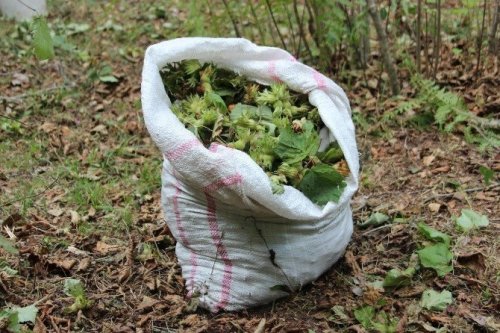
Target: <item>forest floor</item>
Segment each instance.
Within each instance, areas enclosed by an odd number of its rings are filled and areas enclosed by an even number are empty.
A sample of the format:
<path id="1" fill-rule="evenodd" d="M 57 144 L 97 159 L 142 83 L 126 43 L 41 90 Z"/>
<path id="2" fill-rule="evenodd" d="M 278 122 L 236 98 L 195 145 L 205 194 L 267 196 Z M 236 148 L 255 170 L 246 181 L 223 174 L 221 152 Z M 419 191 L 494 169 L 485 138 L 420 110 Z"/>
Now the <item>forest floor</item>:
<path id="1" fill-rule="evenodd" d="M 382 114 L 398 102 L 381 97 L 373 84 L 344 85 L 356 115 L 368 120 L 358 124 L 357 135 L 362 162 L 361 185 L 353 200 L 355 231 L 345 257 L 313 283 L 287 297 L 265 306 L 240 312 L 212 314 L 192 307 L 186 297 L 174 250 L 175 243 L 163 220 L 160 204 L 160 179 L 161 155 L 152 142 L 144 126 L 140 105 L 140 87 L 143 52 L 148 45 L 184 33 L 173 29 L 182 19 L 182 13 L 168 12 L 173 22 L 152 17 L 146 4 L 134 2 L 143 12 L 108 4 L 91 6 L 83 2 L 63 2 L 49 18 L 57 37 L 56 59 L 40 62 L 30 55 L 29 26 L 0 19 L 1 46 L 0 51 L 0 201 L 1 235 L 12 240 L 19 253 L 11 254 L 0 248 L 0 309 L 35 305 L 38 310 L 35 324 L 25 324 L 35 332 L 300 332 L 374 331 L 457 332 L 496 331 L 500 329 L 499 198 L 500 188 L 497 173 L 487 183 L 479 170 L 481 166 L 496 172 L 500 171 L 500 152 L 481 152 L 458 133 L 444 133 L 433 125 L 414 127 L 400 119 L 382 123 Z M 440 278 L 432 269 L 421 268 L 411 279 L 411 284 L 398 288 L 381 288 L 380 283 L 391 269 L 406 269 L 417 251 L 429 243 L 416 226 L 421 222 L 451 236 L 452 271 Z M 444 50 L 439 79 L 465 98 L 472 113 L 498 112 L 498 105 L 476 106 L 477 95 L 498 97 L 500 83 L 498 65 L 492 57 L 482 75 L 473 75 L 474 66 L 451 62 Z M 457 230 L 456 221 L 463 209 L 471 209 L 490 218 L 488 227 L 464 233 Z M 430 311 L 421 304 L 422 293 L 428 289 L 451 291 L 453 301 L 441 311 Z M 80 280 L 84 287 L 84 300 L 88 306 L 74 312 L 70 307 L 76 301 L 64 288 L 69 278 Z M 377 211 L 388 218 L 375 226 L 364 223 Z M 379 66 L 374 66 L 368 79 L 380 80 Z M 0 332 L 7 328 L 8 320 L 0 317 Z M 112 13 L 119 10 L 120 20 Z"/>

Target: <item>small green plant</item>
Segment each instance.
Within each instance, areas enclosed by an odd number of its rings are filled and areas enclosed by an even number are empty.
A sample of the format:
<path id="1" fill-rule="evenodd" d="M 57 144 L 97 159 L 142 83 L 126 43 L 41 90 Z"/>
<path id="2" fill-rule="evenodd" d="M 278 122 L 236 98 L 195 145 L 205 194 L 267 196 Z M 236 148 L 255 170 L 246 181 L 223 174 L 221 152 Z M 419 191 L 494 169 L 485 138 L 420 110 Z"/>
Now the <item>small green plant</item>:
<path id="1" fill-rule="evenodd" d="M 77 279 L 67 278 L 64 283 L 64 292 L 65 294 L 74 298 L 74 303 L 65 309 L 65 312 L 70 313 L 75 313 L 81 310 L 83 310 L 88 308 L 94 303 L 87 298 L 84 287 L 81 281 Z"/>

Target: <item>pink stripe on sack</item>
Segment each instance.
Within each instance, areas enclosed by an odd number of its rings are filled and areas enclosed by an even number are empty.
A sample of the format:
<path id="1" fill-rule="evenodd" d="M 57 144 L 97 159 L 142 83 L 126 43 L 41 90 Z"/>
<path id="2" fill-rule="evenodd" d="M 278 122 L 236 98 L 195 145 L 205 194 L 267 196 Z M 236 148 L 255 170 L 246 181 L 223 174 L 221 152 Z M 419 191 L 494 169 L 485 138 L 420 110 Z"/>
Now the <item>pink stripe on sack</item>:
<path id="1" fill-rule="evenodd" d="M 268 72 L 270 73 L 270 77 L 275 81 L 278 82 L 282 82 L 282 81 L 277 74 L 276 69 L 276 61 L 272 61 L 268 62 Z"/>
<path id="2" fill-rule="evenodd" d="M 209 147 L 209 151 L 215 153 L 217 152 L 219 145 L 220 144 L 215 143 L 211 143 Z"/>
<path id="3" fill-rule="evenodd" d="M 220 179 L 205 187 L 204 191 L 205 193 L 207 204 L 207 218 L 212 239 L 217 251 L 217 257 L 222 259 L 224 264 L 224 269 L 221 294 L 218 302 L 215 307 L 217 310 L 225 308 L 229 300 L 232 280 L 232 269 L 233 265 L 231 260 L 230 260 L 225 246 L 222 241 L 222 236 L 217 222 L 216 207 L 216 202 L 211 193 L 223 187 L 241 183 L 242 179 L 241 175 L 236 174 L 231 176 Z"/>
<path id="4" fill-rule="evenodd" d="M 314 80 L 315 80 L 317 85 L 319 89 L 322 89 L 326 87 L 326 83 L 322 74 L 321 74 L 315 70 L 314 69 L 313 76 Z"/>
<path id="5" fill-rule="evenodd" d="M 190 250 L 190 261 L 191 269 L 189 278 L 187 282 L 188 296 L 189 297 L 191 296 L 194 290 L 195 285 L 194 281 L 198 265 L 196 253 L 191 249 L 189 249 L 189 242 L 185 230 L 183 226 L 179 206 L 178 199 L 181 192 L 180 183 L 177 178 L 174 170 L 175 186 L 175 193 L 173 197 L 173 207 L 176 223 L 176 227 L 178 231 L 179 236 L 184 246 Z"/>
<path id="6" fill-rule="evenodd" d="M 223 187 L 233 185 L 239 183 L 241 183 L 242 179 L 241 175 L 240 174 L 236 174 L 234 175 L 219 179 L 216 181 L 204 187 L 204 191 L 209 193 L 215 191 L 216 191 Z"/>
<path id="7" fill-rule="evenodd" d="M 198 139 L 194 139 L 189 141 L 188 141 L 180 145 L 168 152 L 166 154 L 167 159 L 171 160 L 175 160 L 181 157 L 191 149 L 196 146 L 202 145 L 201 144 L 201 143 Z"/>

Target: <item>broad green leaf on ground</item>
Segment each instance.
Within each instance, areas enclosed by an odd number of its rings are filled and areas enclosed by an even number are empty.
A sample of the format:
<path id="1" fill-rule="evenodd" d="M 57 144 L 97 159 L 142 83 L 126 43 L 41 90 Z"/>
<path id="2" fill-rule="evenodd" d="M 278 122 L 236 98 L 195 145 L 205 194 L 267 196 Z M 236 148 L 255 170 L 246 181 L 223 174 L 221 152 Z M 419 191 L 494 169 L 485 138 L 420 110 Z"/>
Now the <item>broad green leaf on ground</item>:
<path id="1" fill-rule="evenodd" d="M 80 296 L 85 295 L 85 293 L 83 285 L 79 279 L 75 279 L 69 278 L 65 280 L 64 285 L 64 293 L 69 296 L 77 297 Z"/>
<path id="2" fill-rule="evenodd" d="M 18 307 L 12 309 L 18 313 L 18 319 L 19 323 L 23 323 L 30 322 L 34 324 L 35 322 L 38 311 L 37 307 L 33 304 L 28 306 L 20 308 Z"/>
<path id="3" fill-rule="evenodd" d="M 289 164 L 294 164 L 303 160 L 309 156 L 313 156 L 316 155 L 320 142 L 319 135 L 313 130 L 306 130 L 301 133 L 296 133 L 290 128 L 280 129 L 279 139 L 275 152 L 283 161 Z"/>
<path id="4" fill-rule="evenodd" d="M 471 230 L 476 228 L 485 227 L 489 225 L 489 221 L 487 217 L 472 210 L 468 209 L 463 209 L 460 217 L 456 219 L 456 224 L 458 229 L 464 232 L 467 232 Z"/>
<path id="5" fill-rule="evenodd" d="M 437 273 L 441 277 L 452 271 L 452 267 L 451 262 L 453 256 L 449 249 L 447 245 L 443 243 L 438 243 L 433 245 L 426 247 L 418 251 L 418 255 L 421 263 L 423 267 L 430 268 L 434 269 Z"/>
<path id="6" fill-rule="evenodd" d="M 11 254 L 18 254 L 18 250 L 14 247 L 14 245 L 11 240 L 8 239 L 1 235 L 0 236 L 0 248 L 2 248 L 7 252 Z"/>
<path id="7" fill-rule="evenodd" d="M 435 229 L 429 226 L 424 223 L 419 223 L 418 226 L 419 232 L 427 239 L 436 242 L 441 242 L 447 245 L 449 245 L 451 240 L 450 236 Z"/>
<path id="8" fill-rule="evenodd" d="M 7 331 L 15 333 L 21 332 L 21 323 L 25 323 L 30 322 L 34 324 L 38 310 L 34 304 L 24 307 L 16 307 L 4 309 L 0 311 L 0 323 L 6 326 L 1 326 L 7 329 Z"/>
<path id="9" fill-rule="evenodd" d="M 416 254 L 412 254 L 412 255 L 409 261 L 408 268 L 402 271 L 398 269 L 391 269 L 386 275 L 383 281 L 382 287 L 386 288 L 398 288 L 398 287 L 410 285 L 412 278 L 416 272 L 419 268 L 418 257 Z"/>
<path id="10" fill-rule="evenodd" d="M 396 328 L 398 321 L 390 317 L 383 311 L 376 313 L 374 308 L 371 306 L 365 306 L 355 310 L 354 313 L 355 318 L 357 319 L 366 330 L 374 330 L 378 332 L 385 333 L 391 333 L 396 332 Z"/>
<path id="11" fill-rule="evenodd" d="M 331 321 L 337 322 L 344 323 L 349 321 L 349 316 L 345 313 L 345 309 L 343 306 L 339 305 L 336 305 L 331 308 L 331 312 L 334 314 L 328 318 Z"/>
<path id="12" fill-rule="evenodd" d="M 442 311 L 446 309 L 448 305 L 452 304 L 453 300 L 452 295 L 448 290 L 444 290 L 440 293 L 432 289 L 428 289 L 423 292 L 421 300 L 421 306 L 426 309 L 434 311 Z"/>
<path id="13" fill-rule="evenodd" d="M 490 184 L 491 180 L 494 176 L 494 171 L 484 166 L 480 166 L 479 171 L 483 177 L 483 180 L 487 186 Z"/>
<path id="14" fill-rule="evenodd" d="M 7 274 L 8 275 L 13 276 L 17 275 L 18 271 L 10 267 L 8 263 L 2 260 L 0 260 L 0 272 L 3 272 Z"/>
<path id="15" fill-rule="evenodd" d="M 373 328 L 379 332 L 382 333 L 395 333 L 398 322 L 398 320 L 394 318 L 390 318 L 385 312 L 386 311 L 382 311 L 377 314 L 376 319 L 377 320 L 372 321 Z"/>
<path id="16" fill-rule="evenodd" d="M 371 214 L 369 218 L 364 222 L 360 224 L 360 227 L 374 226 L 378 226 L 383 224 L 388 221 L 389 221 L 390 217 L 380 212 L 376 212 L 372 214 Z"/>
<path id="17" fill-rule="evenodd" d="M 344 177 L 331 166 L 326 164 L 318 164 L 307 171 L 301 182 L 298 184 L 298 189 L 304 193 L 310 200 L 319 205 L 324 205 L 330 201 L 337 202 L 339 199 L 345 186 Z"/>
<path id="18" fill-rule="evenodd" d="M 374 318 L 375 314 L 375 309 L 371 306 L 365 306 L 354 310 L 354 315 L 356 319 L 364 328 L 368 329 L 372 327 L 372 319 Z"/>
<path id="19" fill-rule="evenodd" d="M 50 31 L 46 21 L 44 17 L 35 17 L 33 23 L 33 42 L 35 55 L 41 60 L 49 59 L 54 57 L 54 48 L 52 39 L 50 35 Z"/>

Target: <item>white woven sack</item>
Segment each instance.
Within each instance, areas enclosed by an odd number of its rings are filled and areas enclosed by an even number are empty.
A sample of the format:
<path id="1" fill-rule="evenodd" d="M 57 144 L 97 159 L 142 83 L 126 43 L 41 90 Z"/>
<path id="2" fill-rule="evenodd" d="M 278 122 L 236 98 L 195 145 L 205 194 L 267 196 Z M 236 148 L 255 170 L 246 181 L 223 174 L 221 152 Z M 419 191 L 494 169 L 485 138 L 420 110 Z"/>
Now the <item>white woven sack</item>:
<path id="1" fill-rule="evenodd" d="M 142 104 L 146 126 L 153 139 L 164 155 L 162 178 L 162 203 L 167 223 L 177 241 L 176 251 L 189 297 L 199 297 L 200 305 L 212 311 L 241 309 L 269 302 L 286 295 L 285 286 L 293 291 L 314 280 L 330 267 L 343 254 L 352 234 L 353 225 L 350 200 L 357 188 L 359 164 L 353 123 L 351 119 L 348 99 L 342 89 L 332 81 L 311 68 L 298 62 L 286 51 L 276 48 L 258 46 L 245 39 L 227 38 L 180 38 L 152 45 L 146 51 L 142 76 Z M 262 84 L 269 84 L 280 81 L 286 83 L 293 90 L 309 94 L 310 103 L 317 106 L 326 128 L 322 130 L 322 147 L 336 139 L 343 151 L 351 173 L 347 178 L 347 185 L 338 203 L 331 202 L 322 207 L 311 202 L 303 193 L 287 185 L 282 195 L 273 195 L 267 175 L 246 153 L 213 143 L 207 150 L 197 139 L 176 117 L 170 110 L 171 102 L 165 91 L 159 71 L 168 63 L 181 61 L 186 59 L 197 59 L 202 62 L 211 62 L 220 67 L 232 70 Z"/>

